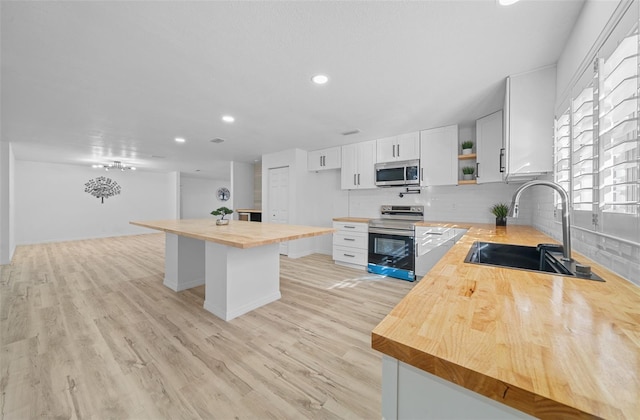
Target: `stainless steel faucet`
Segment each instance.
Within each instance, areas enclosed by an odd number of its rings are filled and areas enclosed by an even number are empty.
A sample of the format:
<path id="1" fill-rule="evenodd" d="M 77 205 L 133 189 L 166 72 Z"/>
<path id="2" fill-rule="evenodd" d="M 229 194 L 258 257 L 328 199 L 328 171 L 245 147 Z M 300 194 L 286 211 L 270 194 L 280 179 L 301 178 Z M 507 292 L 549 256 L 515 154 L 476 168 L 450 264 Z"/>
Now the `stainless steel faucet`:
<path id="1" fill-rule="evenodd" d="M 513 196 L 509 214 L 510 217 L 518 217 L 520 196 L 525 189 L 535 185 L 542 185 L 547 186 L 557 191 L 560 196 L 562 204 L 562 223 L 563 245 L 563 260 L 572 262 L 571 253 L 570 223 L 569 200 L 568 193 L 558 184 L 551 181 L 535 180 L 526 183 L 517 189 Z"/>

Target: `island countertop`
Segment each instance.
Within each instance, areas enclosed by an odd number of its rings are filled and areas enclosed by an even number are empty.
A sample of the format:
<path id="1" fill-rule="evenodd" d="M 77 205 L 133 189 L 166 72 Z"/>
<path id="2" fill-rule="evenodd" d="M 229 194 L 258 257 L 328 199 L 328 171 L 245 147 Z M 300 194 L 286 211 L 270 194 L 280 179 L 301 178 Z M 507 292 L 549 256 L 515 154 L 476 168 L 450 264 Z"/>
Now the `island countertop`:
<path id="1" fill-rule="evenodd" d="M 423 223 L 429 226 L 446 226 L 470 229 L 459 241 L 383 320 L 372 332 L 372 347 L 394 358 L 537 417 L 568 417 L 637 418 L 640 413 L 640 288 L 575 252 L 573 258 L 588 265 L 607 282 L 592 281 L 564 276 L 465 263 L 464 259 L 474 241 L 498 242 L 531 245 L 556 241 L 529 226 L 509 226 L 501 229 L 489 224 L 444 223 Z"/>
<path id="2" fill-rule="evenodd" d="M 150 221 L 131 221 L 130 224 L 149 228 L 201 240 L 208 241 L 244 249 L 259 246 L 332 233 L 336 230 L 331 228 L 269 223 L 255 223 L 246 221 L 230 220 L 228 225 L 217 226 L 214 218 L 207 219 L 177 219 Z"/>

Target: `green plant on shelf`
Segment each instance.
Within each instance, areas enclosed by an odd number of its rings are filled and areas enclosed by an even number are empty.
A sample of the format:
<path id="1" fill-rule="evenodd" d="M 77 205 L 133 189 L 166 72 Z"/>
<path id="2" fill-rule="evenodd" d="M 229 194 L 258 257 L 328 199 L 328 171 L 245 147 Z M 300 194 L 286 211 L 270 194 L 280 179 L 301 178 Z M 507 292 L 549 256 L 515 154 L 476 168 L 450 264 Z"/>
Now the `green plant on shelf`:
<path id="1" fill-rule="evenodd" d="M 463 142 L 462 143 L 462 149 L 472 149 L 473 147 L 473 142 L 471 141 L 465 141 Z"/>
<path id="2" fill-rule="evenodd" d="M 467 166 L 462 168 L 462 171 L 464 175 L 473 175 L 475 171 L 475 168 L 470 166 Z"/>

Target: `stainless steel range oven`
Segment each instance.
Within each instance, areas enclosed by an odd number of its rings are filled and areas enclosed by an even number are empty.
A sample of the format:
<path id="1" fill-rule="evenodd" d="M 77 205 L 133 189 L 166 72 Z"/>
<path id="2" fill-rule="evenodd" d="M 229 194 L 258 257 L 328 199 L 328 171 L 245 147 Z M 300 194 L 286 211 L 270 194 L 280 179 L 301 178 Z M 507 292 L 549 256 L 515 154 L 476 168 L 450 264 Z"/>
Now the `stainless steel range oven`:
<path id="1" fill-rule="evenodd" d="M 369 221 L 368 272 L 380 274 L 411 281 L 415 281 L 415 223 L 424 219 L 424 206 L 399 206 L 383 205 L 381 209 L 381 218 Z"/>

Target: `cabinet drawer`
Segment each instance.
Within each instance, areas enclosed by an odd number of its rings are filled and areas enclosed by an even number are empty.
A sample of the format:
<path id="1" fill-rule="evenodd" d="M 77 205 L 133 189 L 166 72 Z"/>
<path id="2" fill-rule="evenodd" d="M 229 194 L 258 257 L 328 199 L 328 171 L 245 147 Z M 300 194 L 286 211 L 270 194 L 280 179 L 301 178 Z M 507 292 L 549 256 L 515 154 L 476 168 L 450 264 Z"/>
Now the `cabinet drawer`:
<path id="1" fill-rule="evenodd" d="M 359 265 L 366 266 L 368 259 L 368 254 L 366 249 L 359 249 L 347 247 L 337 246 L 333 246 L 333 259 L 336 261 L 340 261 Z"/>
<path id="2" fill-rule="evenodd" d="M 333 222 L 333 227 L 339 231 L 354 232 L 368 233 L 368 224 L 364 223 L 358 223 L 338 222 Z"/>
<path id="3" fill-rule="evenodd" d="M 427 227 L 416 227 L 416 237 L 422 237 L 426 235 L 436 235 L 451 236 L 453 229 L 446 227 L 429 226 Z"/>
<path id="4" fill-rule="evenodd" d="M 366 250 L 368 246 L 368 236 L 366 233 L 350 232 L 345 232 L 339 231 L 333 234 L 333 246 L 343 246 L 357 248 Z"/>

